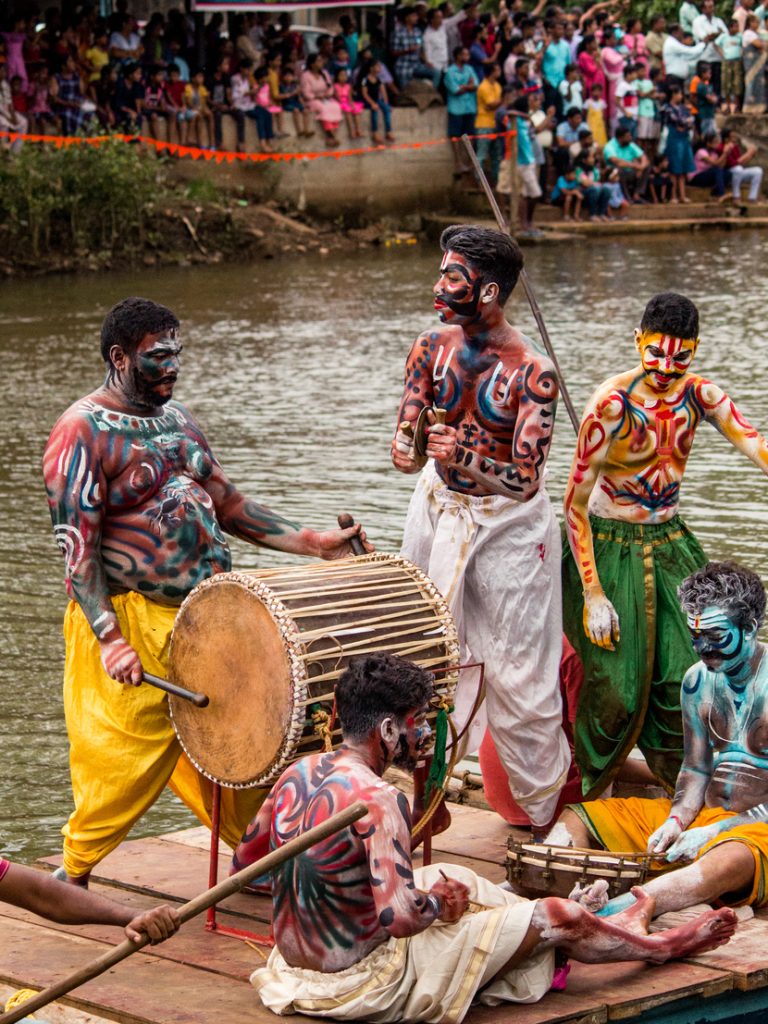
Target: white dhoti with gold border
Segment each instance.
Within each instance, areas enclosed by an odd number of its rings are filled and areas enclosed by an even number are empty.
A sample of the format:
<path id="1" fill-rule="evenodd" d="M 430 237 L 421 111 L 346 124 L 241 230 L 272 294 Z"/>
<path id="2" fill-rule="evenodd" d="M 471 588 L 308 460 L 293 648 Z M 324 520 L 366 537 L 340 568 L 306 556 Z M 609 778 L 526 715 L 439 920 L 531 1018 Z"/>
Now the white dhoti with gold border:
<path id="1" fill-rule="evenodd" d="M 322 973 L 289 966 L 275 947 L 266 965 L 254 971 L 250 978 L 265 1006 L 280 1015 L 298 1013 L 382 1024 L 389 1022 L 435 1022 L 460 1024 L 474 999 L 490 1007 L 505 1002 L 529 1003 L 537 1001 L 549 990 L 554 972 L 554 950 L 548 949 L 535 953 L 499 977 L 495 977 L 520 946 L 528 930 L 536 903 L 508 893 L 463 866 L 441 865 L 450 875 L 470 887 L 470 899 L 489 909 L 465 914 L 460 921 L 449 925 L 438 921 L 412 938 L 390 939 L 352 967 L 338 973 Z M 440 877 L 440 864 L 415 870 L 416 886 L 427 891 Z"/>
<path id="2" fill-rule="evenodd" d="M 571 758 L 563 728 L 559 670 L 562 653 L 561 551 L 560 530 L 544 486 L 526 504 L 501 496 L 470 496 L 451 490 L 439 479 L 431 460 L 423 471 L 410 502 L 401 553 L 427 573 L 444 596 L 456 620 L 464 660 L 485 663 L 486 701 L 470 730 L 466 754 L 478 749 L 488 726 L 507 774 L 513 797 L 536 825 L 546 825 L 555 813 L 558 795 L 566 780 Z M 476 691 L 476 674 L 464 672 L 457 688 L 455 722 L 460 728 L 469 715 Z"/>

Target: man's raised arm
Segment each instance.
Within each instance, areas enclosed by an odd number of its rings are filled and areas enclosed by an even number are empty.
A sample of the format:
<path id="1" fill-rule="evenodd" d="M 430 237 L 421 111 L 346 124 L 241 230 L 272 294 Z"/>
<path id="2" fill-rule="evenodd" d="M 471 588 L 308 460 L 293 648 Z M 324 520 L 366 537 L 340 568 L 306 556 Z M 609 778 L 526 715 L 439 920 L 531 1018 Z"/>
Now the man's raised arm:
<path id="1" fill-rule="evenodd" d="M 546 358 L 538 357 L 520 367 L 511 385 L 516 392 L 518 411 L 512 442 L 512 461 L 504 462 L 489 457 L 458 441 L 456 428 L 436 423 L 430 427 L 427 454 L 481 484 L 488 491 L 522 502 L 530 500 L 539 490 L 553 432 L 558 388 L 553 366 Z"/>
<path id="2" fill-rule="evenodd" d="M 764 474 L 768 475 L 768 445 L 765 439 L 739 410 L 727 394 L 717 385 L 703 379 L 696 385 L 695 394 L 703 415 L 732 445 L 754 463 Z"/>
<path id="3" fill-rule="evenodd" d="M 565 505 L 566 529 L 574 560 L 580 575 L 584 596 L 584 630 L 591 642 L 606 649 L 614 650 L 614 642 L 619 641 L 619 623 L 617 613 L 605 595 L 599 579 L 594 552 L 593 537 L 588 512 L 589 500 L 611 443 L 613 433 L 622 416 L 623 402 L 610 386 L 598 389 L 588 403 L 580 426 L 576 449 L 566 490 Z"/>
<path id="4" fill-rule="evenodd" d="M 55 537 L 66 561 L 66 583 L 69 594 L 80 606 L 99 643 L 102 665 L 109 676 L 122 683 L 140 684 L 142 676 L 142 666 L 138 655 L 123 636 L 110 599 L 101 550 L 102 530 L 107 486 L 96 429 L 75 415 L 63 416 L 54 428 L 44 452 L 43 467 L 47 496 Z"/>

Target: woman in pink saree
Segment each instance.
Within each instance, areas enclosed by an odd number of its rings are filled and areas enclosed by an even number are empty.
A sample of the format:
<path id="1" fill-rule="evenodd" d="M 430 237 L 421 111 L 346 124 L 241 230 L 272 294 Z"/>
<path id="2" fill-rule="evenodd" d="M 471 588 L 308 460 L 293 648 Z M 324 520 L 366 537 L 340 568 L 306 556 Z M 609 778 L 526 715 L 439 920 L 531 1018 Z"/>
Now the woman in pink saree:
<path id="1" fill-rule="evenodd" d="M 616 90 L 621 79 L 625 62 L 625 55 L 620 52 L 614 39 L 609 36 L 608 40 L 602 49 L 602 65 L 606 81 L 606 90 L 604 94 L 606 102 L 606 116 L 609 127 L 609 135 L 613 136 L 618 118 L 618 110 L 616 100 Z"/>

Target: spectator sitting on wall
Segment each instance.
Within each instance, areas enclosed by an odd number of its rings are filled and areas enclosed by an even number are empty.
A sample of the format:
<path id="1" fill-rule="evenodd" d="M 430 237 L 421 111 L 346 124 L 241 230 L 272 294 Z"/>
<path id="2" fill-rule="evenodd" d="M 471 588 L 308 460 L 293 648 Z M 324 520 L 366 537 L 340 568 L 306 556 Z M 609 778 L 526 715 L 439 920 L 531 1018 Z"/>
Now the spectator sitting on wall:
<path id="1" fill-rule="evenodd" d="M 642 150 L 632 139 L 630 129 L 618 127 L 614 136 L 603 149 L 603 156 L 607 166 L 616 170 L 625 197 L 630 201 L 637 201 L 645 190 L 649 167 L 648 158 Z"/>
<path id="2" fill-rule="evenodd" d="M 726 167 L 730 172 L 733 197 L 737 202 L 741 202 L 741 185 L 745 183 L 749 184 L 748 202 L 757 202 L 760 197 L 760 189 L 763 177 L 763 168 L 751 163 L 758 151 L 754 145 L 743 146 L 739 133 L 733 129 L 726 133 L 723 148 L 726 155 Z"/>
<path id="3" fill-rule="evenodd" d="M 557 125 L 555 136 L 555 146 L 553 150 L 553 161 L 555 169 L 558 175 L 562 175 L 570 162 L 570 147 L 579 141 L 579 129 L 582 123 L 582 113 L 577 107 L 571 107 L 566 112 L 565 119 Z"/>

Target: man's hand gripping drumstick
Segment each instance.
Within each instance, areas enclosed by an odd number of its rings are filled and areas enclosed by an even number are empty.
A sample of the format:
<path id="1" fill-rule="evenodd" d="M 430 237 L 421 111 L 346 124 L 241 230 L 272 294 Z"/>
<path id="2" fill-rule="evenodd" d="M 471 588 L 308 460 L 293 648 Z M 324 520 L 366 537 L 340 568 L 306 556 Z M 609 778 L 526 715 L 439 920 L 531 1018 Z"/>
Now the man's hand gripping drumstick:
<path id="1" fill-rule="evenodd" d="M 427 436 L 426 453 L 423 457 L 416 451 L 416 440 L 413 423 L 406 421 L 401 422 L 392 445 L 392 461 L 396 468 L 403 472 L 412 473 L 421 469 L 429 456 L 441 462 L 451 461 L 456 451 L 456 430 L 445 424 L 446 410 L 438 408 L 427 411 L 428 425 L 426 429 Z"/>

